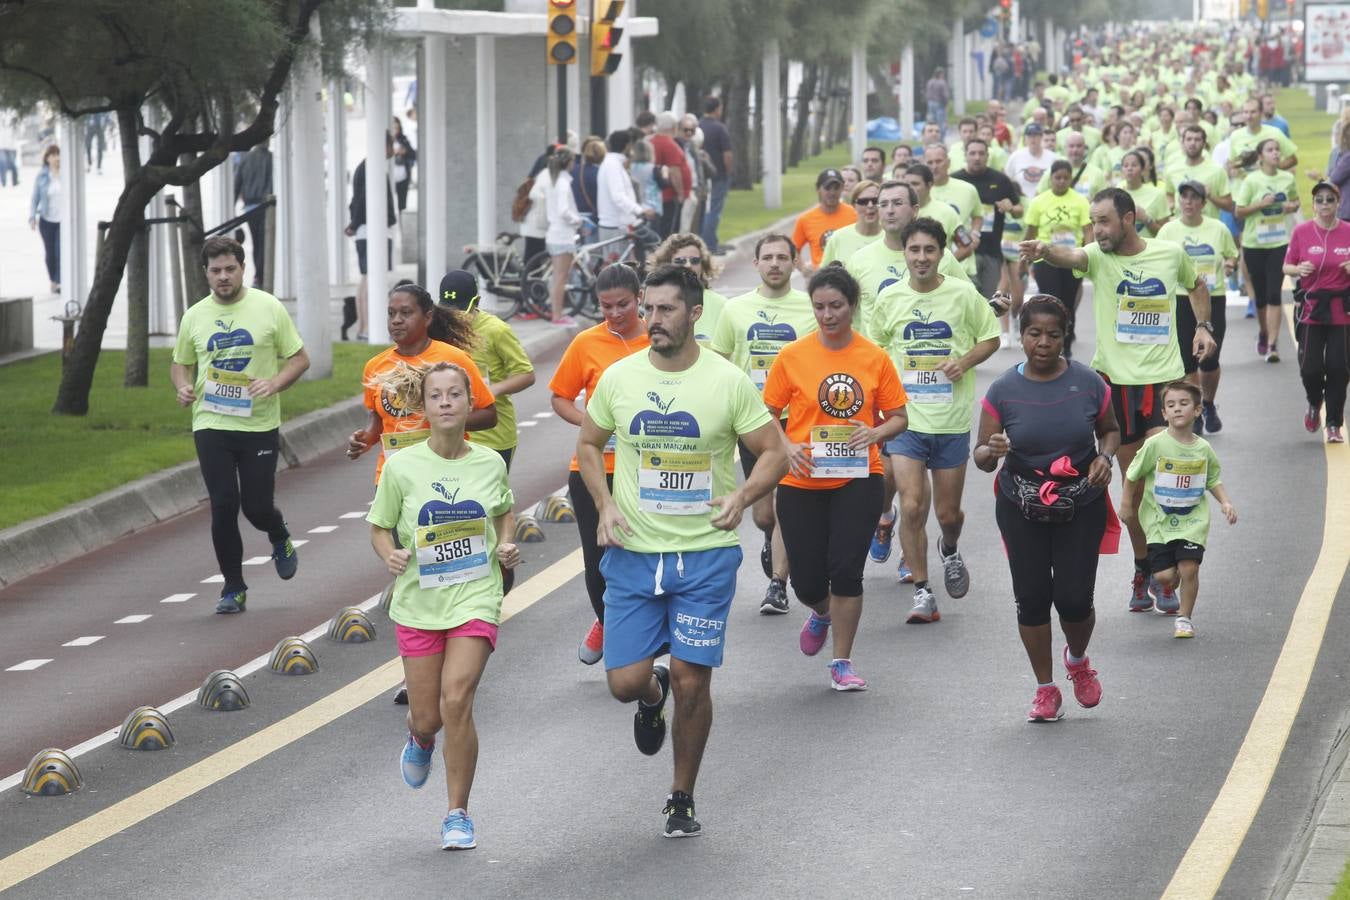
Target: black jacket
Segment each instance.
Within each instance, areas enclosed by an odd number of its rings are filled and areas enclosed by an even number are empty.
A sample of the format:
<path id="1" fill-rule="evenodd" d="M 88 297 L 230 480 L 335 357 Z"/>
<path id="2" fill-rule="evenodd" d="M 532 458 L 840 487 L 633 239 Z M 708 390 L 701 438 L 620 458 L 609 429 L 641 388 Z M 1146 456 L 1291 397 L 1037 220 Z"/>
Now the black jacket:
<path id="1" fill-rule="evenodd" d="M 366 224 L 365 159 L 356 168 L 352 177 L 352 198 L 349 204 L 349 225 L 354 229 Z M 387 225 L 394 226 L 397 221 L 396 206 L 393 193 L 386 178 L 387 198 Z"/>

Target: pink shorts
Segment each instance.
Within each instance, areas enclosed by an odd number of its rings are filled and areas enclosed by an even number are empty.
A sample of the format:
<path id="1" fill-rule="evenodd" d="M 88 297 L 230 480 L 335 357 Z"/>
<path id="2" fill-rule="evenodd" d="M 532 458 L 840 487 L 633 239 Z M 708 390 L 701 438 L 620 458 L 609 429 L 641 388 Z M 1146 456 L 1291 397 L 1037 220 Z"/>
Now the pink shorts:
<path id="1" fill-rule="evenodd" d="M 396 638 L 400 655 L 406 657 L 417 657 L 441 654 L 445 651 L 448 639 L 464 637 L 481 637 L 486 639 L 494 651 L 497 643 L 498 626 L 478 619 L 474 619 L 457 627 L 446 630 L 428 630 L 411 627 L 395 623 Z"/>

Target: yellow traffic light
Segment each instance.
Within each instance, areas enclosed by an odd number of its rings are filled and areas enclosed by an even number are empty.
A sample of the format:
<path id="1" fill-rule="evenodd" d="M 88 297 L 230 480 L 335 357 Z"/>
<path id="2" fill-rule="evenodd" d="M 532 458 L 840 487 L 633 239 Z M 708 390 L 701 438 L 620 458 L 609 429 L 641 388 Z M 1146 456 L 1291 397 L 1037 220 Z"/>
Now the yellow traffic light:
<path id="1" fill-rule="evenodd" d="M 1252 9 L 1252 0 L 1239 0 L 1239 12 L 1240 18 L 1246 18 L 1250 16 Z"/>
<path id="2" fill-rule="evenodd" d="M 575 65 L 577 57 L 577 0 L 548 0 L 548 13 L 546 45 L 547 53 L 547 63 L 555 65 Z"/>
<path id="3" fill-rule="evenodd" d="M 593 0 L 593 10 L 591 30 L 591 76 L 598 77 L 612 75 L 620 64 L 622 54 L 616 52 L 623 30 L 616 24 L 625 4 L 626 0 Z"/>
<path id="4" fill-rule="evenodd" d="M 1257 15 L 1262 20 L 1268 19 L 1269 15 L 1269 0 L 1256 0 Z"/>

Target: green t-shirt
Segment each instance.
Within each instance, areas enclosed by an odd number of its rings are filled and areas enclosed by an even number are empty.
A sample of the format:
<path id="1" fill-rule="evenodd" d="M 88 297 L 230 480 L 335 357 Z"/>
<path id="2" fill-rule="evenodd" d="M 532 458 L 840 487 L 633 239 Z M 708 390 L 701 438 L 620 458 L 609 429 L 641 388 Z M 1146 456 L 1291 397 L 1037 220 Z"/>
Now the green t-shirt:
<path id="1" fill-rule="evenodd" d="M 1038 239 L 1059 246 L 1077 247 L 1081 244 L 1084 230 L 1091 220 L 1089 201 L 1074 190 L 1066 190 L 1062 196 L 1049 191 L 1038 193 L 1031 201 L 1025 211 L 1024 222 L 1027 227 L 1036 227 Z"/>
<path id="2" fill-rule="evenodd" d="M 1097 166 L 1087 163 L 1082 167 L 1083 171 L 1076 182 L 1070 188 L 1090 203 L 1093 197 L 1106 186 L 1105 176 Z M 1051 190 L 1050 173 L 1048 169 L 1038 184 L 1038 195 Z M 1073 171 L 1077 174 L 1079 167 L 1075 165 Z"/>
<path id="3" fill-rule="evenodd" d="M 1264 249 L 1285 246 L 1290 242 L 1293 226 L 1293 215 L 1283 212 L 1282 203 L 1297 197 L 1297 186 L 1293 173 L 1278 169 L 1274 175 L 1267 175 L 1259 169 L 1245 176 L 1234 192 L 1234 201 L 1236 206 L 1248 206 L 1258 201 L 1267 194 L 1274 194 L 1275 200 L 1271 205 L 1261 208 L 1245 218 L 1242 236 L 1242 246 L 1255 249 Z"/>
<path id="4" fill-rule="evenodd" d="M 682 372 L 661 371 L 651 364 L 650 351 L 637 353 L 613 364 L 601 375 L 586 413 L 599 428 L 617 436 L 612 497 L 634 533 L 623 538 L 624 548 L 639 553 L 687 552 L 739 545 L 739 534 L 711 526 L 714 510 L 707 501 L 734 491 L 737 476 L 734 454 L 737 438 L 772 421 L 758 391 L 738 368 L 710 351 L 701 351 L 695 363 Z"/>
<path id="5" fill-rule="evenodd" d="M 1221 483 L 1219 462 L 1210 444 L 1202 438 L 1195 435 L 1189 443 L 1180 443 L 1165 430 L 1146 439 L 1127 470 L 1127 479 L 1145 484 L 1139 514 L 1148 544 L 1164 544 L 1177 539 L 1205 546 L 1207 542 L 1210 516 L 1206 494 Z"/>
<path id="6" fill-rule="evenodd" d="M 172 360 L 183 366 L 196 366 L 192 423 L 193 431 L 208 429 L 261 432 L 280 428 L 280 395 L 251 399 L 246 391 L 250 380 L 272 378 L 279 372 L 285 360 L 303 350 L 303 343 L 293 322 L 278 299 L 258 289 L 249 289 L 241 299 L 229 304 L 220 304 L 213 294 L 190 307 L 182 318 Z"/>
<path id="7" fill-rule="evenodd" d="M 1278 142 L 1282 161 L 1297 153 L 1297 146 L 1278 129 L 1273 126 L 1263 124 L 1254 136 L 1246 126 L 1233 132 L 1229 139 L 1230 152 L 1229 157 L 1230 163 L 1238 163 L 1244 155 L 1255 150 L 1259 144 L 1268 139 L 1274 139 Z M 1248 176 L 1259 171 L 1259 160 L 1245 171 Z"/>
<path id="8" fill-rule="evenodd" d="M 1204 217 L 1199 225 L 1193 227 L 1185 225 L 1180 218 L 1175 218 L 1167 223 L 1158 234 L 1158 239 L 1171 241 L 1181 245 L 1194 264 L 1198 276 L 1203 277 L 1212 295 L 1218 291 L 1222 276 L 1224 259 L 1237 259 L 1239 253 L 1230 231 L 1220 220 Z M 1179 294 L 1186 293 L 1178 289 Z"/>
<path id="9" fill-rule="evenodd" d="M 947 277 L 935 290 L 923 294 L 911 288 L 907 279 L 885 289 L 877 299 L 875 314 L 869 326 L 871 339 L 888 352 L 900 373 L 909 399 L 907 410 L 910 430 L 925 434 L 961 434 L 971 430 L 976 381 L 972 371 L 952 383 L 938 368 L 944 362 L 964 356 L 978 343 L 1000 337 L 1000 325 L 990 306 L 971 283 Z"/>
<path id="10" fill-rule="evenodd" d="M 855 317 L 854 327 L 864 335 L 868 335 L 868 324 L 875 308 L 875 301 L 882 291 L 894 284 L 908 280 L 908 270 L 903 250 L 893 250 L 882 240 L 868 246 L 852 256 L 846 265 L 847 271 L 858 281 L 860 288 L 860 302 Z M 947 247 L 939 266 L 939 275 L 966 281 L 970 280 L 962 265 Z"/>
<path id="11" fill-rule="evenodd" d="M 470 355 L 480 372 L 491 386 L 511 376 L 533 372 L 534 368 L 519 339 L 512 328 L 498 317 L 480 310 L 473 315 L 472 324 L 478 338 L 478 345 Z M 473 432 L 471 441 L 495 449 L 508 449 L 517 446 L 518 438 L 516 412 L 511 395 L 496 395 L 497 423 L 493 428 Z"/>
<path id="12" fill-rule="evenodd" d="M 1150 385 L 1182 378 L 1184 371 L 1175 331 L 1175 295 L 1180 291 L 1193 289 L 1199 279 L 1193 262 L 1178 243 L 1143 238 L 1144 250 L 1130 257 L 1104 253 L 1095 241 L 1083 247 L 1089 261 L 1085 270 L 1075 270 L 1076 275 L 1090 279 L 1094 286 L 1093 299 L 1096 332 L 1095 353 L 1090 366 L 1105 375 L 1115 385 Z"/>
<path id="13" fill-rule="evenodd" d="M 931 195 L 929 202 L 916 211 L 916 218 L 923 217 L 932 218 L 942 225 L 947 237 L 946 248 L 949 252 L 958 245 L 958 241 L 962 239 L 978 244 L 978 235 L 970 231 L 970 216 L 963 216 L 950 204 Z M 969 277 L 976 273 L 974 254 L 973 252 L 963 261 L 959 261 Z"/>
<path id="14" fill-rule="evenodd" d="M 879 229 L 876 235 L 865 235 L 859 234 L 855 223 L 833 232 L 827 240 L 822 260 L 819 267 L 823 267 L 834 261 L 846 262 L 853 253 L 865 246 L 881 238 L 882 233 Z"/>
<path id="15" fill-rule="evenodd" d="M 706 287 L 703 292 L 703 303 L 702 312 L 695 326 L 695 337 L 699 345 L 709 349 L 718 323 L 728 301 L 723 295 Z"/>
<path id="16" fill-rule="evenodd" d="M 983 207 L 980 201 L 978 189 L 969 182 L 949 177 L 945 185 L 932 185 L 930 193 L 931 200 L 945 203 L 953 209 L 962 225 L 970 232 L 971 239 L 978 245 L 980 229 L 973 228 L 973 219 L 982 214 Z M 975 256 L 973 252 L 962 263 L 967 274 L 973 278 L 977 272 Z"/>
<path id="17" fill-rule="evenodd" d="M 1145 182 L 1135 189 L 1131 189 L 1121 184 L 1122 188 L 1133 198 L 1136 209 L 1136 230 L 1142 234 L 1147 234 L 1150 230 L 1158 227 L 1156 223 L 1170 216 L 1166 192 L 1156 185 Z M 1144 215 L 1148 218 L 1149 225 L 1143 223 Z"/>
<path id="18" fill-rule="evenodd" d="M 509 511 L 514 502 L 504 461 L 495 450 L 470 442 L 466 456 L 452 460 L 437 455 L 426 441 L 402 450 L 386 461 L 367 520 L 373 525 L 395 531 L 401 546 L 413 552 L 406 571 L 395 579 L 389 615 L 398 625 L 429 630 L 447 630 L 477 619 L 493 624 L 499 623 L 503 593 L 501 571 L 495 557 L 499 537 L 493 527 L 493 518 Z"/>
<path id="19" fill-rule="evenodd" d="M 1180 201 L 1178 187 L 1182 181 L 1193 180 L 1198 182 L 1206 188 L 1207 198 L 1203 210 L 1204 216 L 1218 220 L 1221 213 L 1211 198 L 1228 196 L 1231 191 L 1229 180 L 1225 171 L 1211 160 L 1205 159 L 1195 166 L 1183 165 L 1175 166 L 1168 171 L 1166 179 L 1168 194 L 1174 198 L 1178 207 Z"/>
<path id="20" fill-rule="evenodd" d="M 769 371 L 780 350 L 788 344 L 817 330 L 818 326 L 808 295 L 802 291 L 793 289 L 781 298 L 767 299 L 757 289 L 727 302 L 712 337 L 711 349 L 727 358 L 749 376 L 754 385 L 762 390 Z"/>
<path id="21" fill-rule="evenodd" d="M 1094 152 L 1102 143 L 1102 132 L 1094 126 L 1084 124 L 1081 130 L 1088 153 Z M 1060 155 L 1065 155 L 1068 135 L 1074 131 L 1070 128 L 1066 127 L 1059 130 L 1056 139 L 1056 147 Z"/>

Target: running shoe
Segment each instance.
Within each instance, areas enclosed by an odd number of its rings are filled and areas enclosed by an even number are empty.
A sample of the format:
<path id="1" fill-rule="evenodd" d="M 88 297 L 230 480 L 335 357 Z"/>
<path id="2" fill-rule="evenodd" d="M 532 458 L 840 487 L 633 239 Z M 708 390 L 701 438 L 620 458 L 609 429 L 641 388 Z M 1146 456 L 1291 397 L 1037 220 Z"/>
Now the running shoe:
<path id="1" fill-rule="evenodd" d="M 1174 627 L 1174 638 L 1183 639 L 1195 638 L 1195 629 L 1190 619 L 1184 616 L 1180 616 L 1175 620 Z"/>
<path id="2" fill-rule="evenodd" d="M 1174 587 L 1163 585 L 1155 579 L 1149 578 L 1149 590 L 1153 597 L 1156 610 L 1163 615 L 1176 615 L 1179 611 L 1179 600 Z"/>
<path id="3" fill-rule="evenodd" d="M 1277 346 L 1272 343 L 1266 356 L 1266 363 L 1276 363 L 1280 362 L 1280 358 Z"/>
<path id="4" fill-rule="evenodd" d="M 940 614 L 937 608 L 934 594 L 930 588 L 922 587 L 915 590 L 913 606 L 906 619 L 906 624 L 925 624 L 940 621 Z"/>
<path id="5" fill-rule="evenodd" d="M 442 850 L 464 850 L 476 848 L 476 841 L 473 821 L 463 808 L 449 811 L 442 824 L 441 830 Z"/>
<path id="6" fill-rule="evenodd" d="M 593 665 L 603 659 L 603 626 L 599 621 L 595 620 L 578 648 L 578 658 L 585 665 Z"/>
<path id="7" fill-rule="evenodd" d="M 1192 429 L 1194 434 L 1198 436 L 1202 436 L 1204 432 L 1204 425 L 1203 416 L 1198 416 L 1193 423 Z"/>
<path id="8" fill-rule="evenodd" d="M 802 653 L 808 656 L 815 656 L 822 648 L 826 640 L 831 622 L 829 618 L 823 618 L 812 612 L 801 629 L 799 639 L 799 646 Z"/>
<path id="9" fill-rule="evenodd" d="M 419 789 L 425 785 L 428 779 L 433 760 L 434 742 L 431 747 L 423 749 L 410 734 L 401 755 L 401 772 L 404 783 L 410 788 Z"/>
<path id="10" fill-rule="evenodd" d="M 884 564 L 889 558 L 892 551 L 895 517 L 888 518 L 884 517 L 878 521 L 869 549 L 870 558 L 874 561 Z"/>
<path id="11" fill-rule="evenodd" d="M 786 583 L 779 579 L 771 579 L 759 611 L 763 615 L 783 615 L 789 611 L 789 603 L 786 590 Z"/>
<path id="12" fill-rule="evenodd" d="M 831 661 L 829 666 L 831 677 L 831 686 L 834 691 L 864 691 L 868 688 L 866 681 L 855 673 L 851 660 L 845 659 Z"/>
<path id="13" fill-rule="evenodd" d="M 652 756 L 659 752 L 663 744 L 667 730 L 664 709 L 670 690 L 670 680 L 669 669 L 663 665 L 655 665 L 652 670 L 661 687 L 661 700 L 654 706 L 649 706 L 639 699 L 634 719 L 634 737 L 637 748 L 645 755 Z"/>
<path id="14" fill-rule="evenodd" d="M 234 591 L 222 595 L 214 611 L 218 614 L 233 614 L 245 612 L 246 594 L 244 591 Z"/>
<path id="15" fill-rule="evenodd" d="M 1207 403 L 1203 405 L 1202 414 L 1204 429 L 1210 433 L 1217 433 L 1221 431 L 1223 427 L 1223 423 L 1217 412 L 1217 406 L 1212 403 Z"/>
<path id="16" fill-rule="evenodd" d="M 1252 319 L 1256 318 L 1256 310 L 1254 298 L 1248 296 L 1247 301 L 1247 307 L 1244 318 L 1248 319 Z"/>
<path id="17" fill-rule="evenodd" d="M 562 327 L 568 327 L 575 326 L 577 323 L 575 319 L 570 316 L 564 315 L 550 320 L 551 325 Z"/>
<path id="18" fill-rule="evenodd" d="M 1266 337 L 1263 335 L 1258 337 L 1257 344 L 1257 352 L 1258 356 L 1265 357 L 1269 351 L 1269 346 Z"/>
<path id="19" fill-rule="evenodd" d="M 1027 716 L 1028 722 L 1054 722 L 1062 718 L 1061 706 L 1062 702 L 1062 696 L 1058 687 L 1051 685 L 1037 688 L 1032 706 Z"/>
<path id="20" fill-rule="evenodd" d="M 1063 648 L 1063 659 L 1069 679 L 1073 684 L 1075 698 L 1079 705 L 1085 708 L 1092 708 L 1099 704 L 1102 693 L 1102 688 L 1096 672 L 1090 665 L 1090 659 L 1085 654 L 1080 663 L 1076 664 L 1070 663 L 1068 647 Z"/>
<path id="21" fill-rule="evenodd" d="M 944 570 L 944 584 L 947 594 L 954 599 L 960 599 L 967 594 L 970 584 L 969 573 L 958 549 L 954 549 L 950 556 L 945 556 L 942 552 L 942 541 L 939 537 L 937 544 L 938 555 Z"/>
<path id="22" fill-rule="evenodd" d="M 771 539 L 766 536 L 761 551 L 760 558 L 762 569 L 766 578 L 773 580 Z"/>
<path id="23" fill-rule="evenodd" d="M 1326 443 L 1345 443 L 1345 439 L 1340 426 L 1327 426 L 1326 431 Z"/>
<path id="24" fill-rule="evenodd" d="M 1320 407 L 1310 405 L 1306 410 L 1303 422 L 1305 430 L 1309 433 L 1316 434 L 1320 426 Z"/>
<path id="25" fill-rule="evenodd" d="M 290 538 L 273 544 L 272 556 L 277 574 L 284 580 L 289 580 L 295 576 L 298 566 L 298 556 Z"/>
<path id="26" fill-rule="evenodd" d="M 902 555 L 899 561 L 897 572 L 900 583 L 905 584 L 913 583 L 913 574 Z"/>
<path id="27" fill-rule="evenodd" d="M 668 838 L 679 838 L 697 836 L 701 833 L 701 825 L 695 817 L 694 802 L 692 797 L 686 793 L 677 791 L 668 796 L 667 803 L 663 810 L 666 820 L 663 835 Z"/>
<path id="28" fill-rule="evenodd" d="M 1148 579 L 1145 574 L 1136 570 L 1132 583 L 1131 598 L 1129 602 L 1129 612 L 1144 612 L 1153 609 L 1153 601 L 1148 592 Z"/>
<path id="29" fill-rule="evenodd" d="M 398 688 L 393 696 L 393 703 L 397 705 L 408 705 L 408 693 L 406 683 Z"/>

